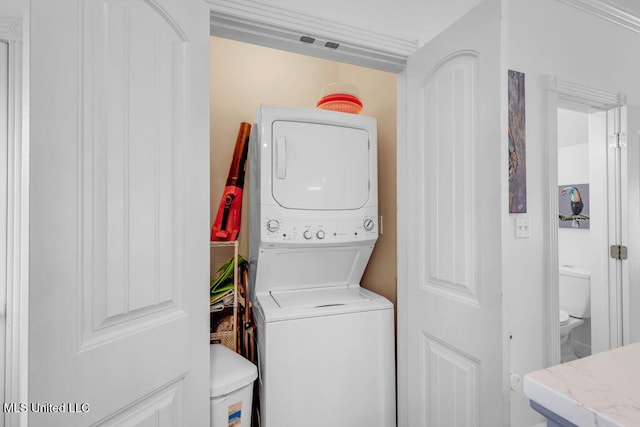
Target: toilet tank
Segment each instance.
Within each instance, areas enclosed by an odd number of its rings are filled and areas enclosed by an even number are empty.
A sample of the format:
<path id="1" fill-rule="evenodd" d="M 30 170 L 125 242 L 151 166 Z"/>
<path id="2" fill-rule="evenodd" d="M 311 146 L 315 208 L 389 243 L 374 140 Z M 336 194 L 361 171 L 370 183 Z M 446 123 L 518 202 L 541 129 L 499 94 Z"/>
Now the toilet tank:
<path id="1" fill-rule="evenodd" d="M 570 316 L 580 318 L 590 318 L 590 271 L 584 268 L 565 265 L 561 265 L 559 269 L 559 304 L 560 310 L 566 311 Z"/>

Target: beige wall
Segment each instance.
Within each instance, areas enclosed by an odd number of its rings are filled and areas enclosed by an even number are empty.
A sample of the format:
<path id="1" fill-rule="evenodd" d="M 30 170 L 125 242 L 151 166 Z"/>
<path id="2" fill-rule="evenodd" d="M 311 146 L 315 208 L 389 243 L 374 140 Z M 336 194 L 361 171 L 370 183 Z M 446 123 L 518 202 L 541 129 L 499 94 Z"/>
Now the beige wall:
<path id="1" fill-rule="evenodd" d="M 364 105 L 362 114 L 376 118 L 378 122 L 379 213 L 383 216 L 383 232 L 378 241 L 362 281 L 364 286 L 390 299 L 395 304 L 396 296 L 396 74 L 388 73 L 215 37 L 211 38 L 211 223 L 215 217 L 225 183 L 240 121 L 253 123 L 258 104 L 274 104 L 314 108 L 321 95 L 323 85 L 337 81 L 355 84 L 358 88 Z M 247 255 L 248 200 L 245 193 L 243 204 L 243 218 L 240 236 L 240 254 Z"/>

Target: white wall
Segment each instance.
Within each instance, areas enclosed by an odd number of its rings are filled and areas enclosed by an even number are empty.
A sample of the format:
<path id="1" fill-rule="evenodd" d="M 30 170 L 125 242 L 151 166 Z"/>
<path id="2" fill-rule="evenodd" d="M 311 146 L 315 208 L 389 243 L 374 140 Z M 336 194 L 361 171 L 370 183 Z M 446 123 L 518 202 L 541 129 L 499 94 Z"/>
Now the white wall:
<path id="1" fill-rule="evenodd" d="M 510 330 L 513 335 L 511 346 L 511 369 L 521 374 L 543 368 L 546 362 L 545 332 L 545 258 L 548 250 L 543 244 L 543 222 L 548 215 L 543 209 L 547 192 L 545 184 L 547 166 L 543 156 L 546 139 L 544 76 L 548 74 L 591 87 L 626 93 L 630 105 L 640 105 L 640 58 L 637 53 L 640 49 L 640 35 L 599 18 L 577 10 L 556 0 L 505 0 L 506 32 L 506 67 L 526 73 L 527 145 L 527 169 L 528 213 L 524 215 L 532 221 L 532 239 L 513 239 L 513 225 L 514 215 L 504 214 L 505 228 L 512 233 L 504 238 L 504 282 L 509 296 L 510 312 Z M 540 416 L 530 409 L 528 401 L 520 389 L 511 394 L 511 426 L 531 426 L 540 421 Z"/>
<path id="2" fill-rule="evenodd" d="M 558 148 L 566 147 L 578 144 L 585 144 L 588 140 L 589 116 L 587 113 L 565 108 L 558 108 Z"/>

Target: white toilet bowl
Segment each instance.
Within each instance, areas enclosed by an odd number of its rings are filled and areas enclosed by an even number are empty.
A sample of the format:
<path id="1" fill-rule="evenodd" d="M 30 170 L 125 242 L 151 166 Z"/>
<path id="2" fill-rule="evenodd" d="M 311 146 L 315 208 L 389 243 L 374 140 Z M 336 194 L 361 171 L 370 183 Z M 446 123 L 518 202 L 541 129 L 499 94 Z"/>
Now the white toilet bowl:
<path id="1" fill-rule="evenodd" d="M 560 310 L 559 315 L 560 324 L 561 360 L 562 363 L 577 359 L 573 346 L 573 338 L 571 332 L 574 328 L 584 323 L 584 319 L 575 318 L 570 316 L 566 311 Z"/>
<path id="2" fill-rule="evenodd" d="M 567 265 L 561 265 L 559 269 L 559 312 L 561 343 L 561 362 L 566 362 L 577 358 L 573 347 L 574 342 L 572 330 L 585 322 L 584 319 L 590 319 L 590 271 L 584 268 Z"/>

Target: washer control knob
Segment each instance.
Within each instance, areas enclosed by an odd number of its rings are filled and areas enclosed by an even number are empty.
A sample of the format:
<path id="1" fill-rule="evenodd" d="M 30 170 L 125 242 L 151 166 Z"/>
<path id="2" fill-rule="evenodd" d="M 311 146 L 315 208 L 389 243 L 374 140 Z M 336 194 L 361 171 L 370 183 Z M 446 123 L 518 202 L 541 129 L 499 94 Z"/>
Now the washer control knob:
<path id="1" fill-rule="evenodd" d="M 363 225 L 365 230 L 369 231 L 373 230 L 374 226 L 374 220 L 370 218 L 366 218 L 368 219 L 365 219 Z"/>
<path id="2" fill-rule="evenodd" d="M 306 230 L 303 232 L 303 236 L 306 240 L 310 240 L 312 237 L 312 232 L 310 230 Z"/>
<path id="3" fill-rule="evenodd" d="M 319 239 L 324 239 L 325 235 L 325 232 L 322 230 L 318 230 L 316 233 L 316 237 Z"/>
<path id="4" fill-rule="evenodd" d="M 269 232 L 277 232 L 280 227 L 280 225 L 278 221 L 273 219 L 267 222 L 266 227 Z"/>

